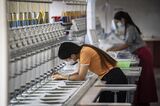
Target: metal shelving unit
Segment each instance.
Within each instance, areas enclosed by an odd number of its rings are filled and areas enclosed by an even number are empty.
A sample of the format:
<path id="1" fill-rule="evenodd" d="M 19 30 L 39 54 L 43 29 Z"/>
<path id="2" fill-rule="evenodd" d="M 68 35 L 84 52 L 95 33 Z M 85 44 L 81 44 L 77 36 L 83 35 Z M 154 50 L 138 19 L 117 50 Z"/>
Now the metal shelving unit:
<path id="1" fill-rule="evenodd" d="M 9 0 L 9 1 L 22 2 L 26 2 L 39 3 L 52 3 L 52 0 Z"/>

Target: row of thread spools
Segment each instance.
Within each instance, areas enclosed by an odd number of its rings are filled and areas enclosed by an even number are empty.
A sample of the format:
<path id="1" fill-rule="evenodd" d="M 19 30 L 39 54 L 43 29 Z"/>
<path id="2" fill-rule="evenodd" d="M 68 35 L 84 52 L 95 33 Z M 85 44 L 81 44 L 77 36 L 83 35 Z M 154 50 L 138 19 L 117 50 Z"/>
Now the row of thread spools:
<path id="1" fill-rule="evenodd" d="M 19 27 L 27 26 L 29 25 L 33 25 L 47 23 L 49 22 L 49 14 L 50 13 L 46 12 L 40 11 L 42 12 L 26 12 L 14 13 L 16 12 L 10 13 L 9 20 L 9 24 L 10 28 Z"/>
<path id="2" fill-rule="evenodd" d="M 61 22 L 65 23 L 71 23 L 71 20 L 74 19 L 84 17 L 86 17 L 86 12 L 84 11 L 64 11 L 66 12 L 62 12 L 62 16 L 52 16 L 53 22 L 63 21 Z"/>

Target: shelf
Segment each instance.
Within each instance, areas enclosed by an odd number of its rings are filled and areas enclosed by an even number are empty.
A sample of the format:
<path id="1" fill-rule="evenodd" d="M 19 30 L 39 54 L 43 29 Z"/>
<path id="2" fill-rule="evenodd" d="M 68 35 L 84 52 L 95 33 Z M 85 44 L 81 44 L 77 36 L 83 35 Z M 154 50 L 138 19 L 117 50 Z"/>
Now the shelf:
<path id="1" fill-rule="evenodd" d="M 142 36 L 142 39 L 145 41 L 160 41 L 160 37 L 157 35 L 158 36 L 153 35 L 151 36 Z"/>
<path id="2" fill-rule="evenodd" d="M 44 1 L 40 0 L 9 0 L 9 1 L 22 2 L 26 2 L 39 3 L 52 3 L 52 0 L 42 0 Z"/>

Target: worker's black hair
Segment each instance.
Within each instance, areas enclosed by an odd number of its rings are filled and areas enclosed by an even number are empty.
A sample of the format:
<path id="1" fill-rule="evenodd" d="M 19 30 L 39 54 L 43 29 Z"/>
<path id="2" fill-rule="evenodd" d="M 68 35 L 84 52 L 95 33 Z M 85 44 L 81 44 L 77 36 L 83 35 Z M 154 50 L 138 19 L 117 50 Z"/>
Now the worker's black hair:
<path id="1" fill-rule="evenodd" d="M 127 25 L 134 25 L 132 26 L 136 27 L 137 31 L 138 29 L 139 34 L 141 34 L 141 32 L 139 28 L 137 26 L 133 21 L 129 14 L 126 12 L 122 11 L 118 11 L 116 14 L 115 12 L 114 19 L 119 20 L 124 19 L 125 21 L 125 35 L 126 33 Z"/>
<path id="2" fill-rule="evenodd" d="M 59 58 L 62 59 L 66 59 L 70 57 L 71 57 L 72 54 L 76 54 L 80 53 L 81 48 L 82 47 L 74 43 L 70 42 L 65 42 L 61 44 L 59 48 L 58 55 Z"/>

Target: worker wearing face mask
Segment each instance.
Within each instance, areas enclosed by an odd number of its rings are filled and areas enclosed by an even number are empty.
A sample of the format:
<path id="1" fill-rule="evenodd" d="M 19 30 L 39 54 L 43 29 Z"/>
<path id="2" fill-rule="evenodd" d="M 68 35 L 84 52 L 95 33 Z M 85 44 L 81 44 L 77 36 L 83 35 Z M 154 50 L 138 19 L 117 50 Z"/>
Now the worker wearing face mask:
<path id="1" fill-rule="evenodd" d="M 153 58 L 151 52 L 144 42 L 141 37 L 141 32 L 139 28 L 135 25 L 128 13 L 123 11 L 120 11 L 116 13 L 114 17 L 114 21 L 116 25 L 117 28 L 124 27 L 124 42 L 126 43 L 116 46 L 115 48 L 114 46 L 108 49 L 107 51 L 118 51 L 122 50 L 127 49 L 132 53 L 138 56 L 140 60 L 140 62 L 139 64 L 142 68 L 141 74 L 138 81 L 137 85 L 137 89 L 135 93 L 134 101 L 134 105 L 137 106 L 149 106 L 150 104 L 150 102 L 157 102 L 158 100 L 155 81 L 153 69 Z"/>
<path id="2" fill-rule="evenodd" d="M 124 36 L 124 34 L 125 26 L 120 22 L 119 22 L 115 24 L 115 20 L 112 20 L 112 32 L 118 36 Z"/>
<path id="3" fill-rule="evenodd" d="M 85 80 L 86 75 L 88 71 L 89 70 L 98 75 L 99 77 L 102 81 L 106 81 L 107 84 L 125 84 L 127 83 L 127 79 L 123 72 L 122 72 L 120 68 L 116 67 L 116 61 L 106 53 L 100 49 L 95 47 L 91 45 L 83 44 L 85 45 L 80 46 L 74 43 L 70 42 L 65 42 L 61 44 L 58 53 L 58 57 L 68 62 L 71 61 L 78 61 L 79 59 L 79 66 L 77 70 L 78 70 L 77 72 L 70 75 L 64 75 L 57 73 L 52 75 L 52 77 L 56 80 L 78 80 Z M 114 102 L 114 93 L 109 91 L 103 91 L 105 92 L 101 92 L 100 95 L 99 102 Z M 121 91 L 117 93 L 117 101 L 120 102 L 125 102 L 126 98 L 126 93 L 125 91 Z"/>

